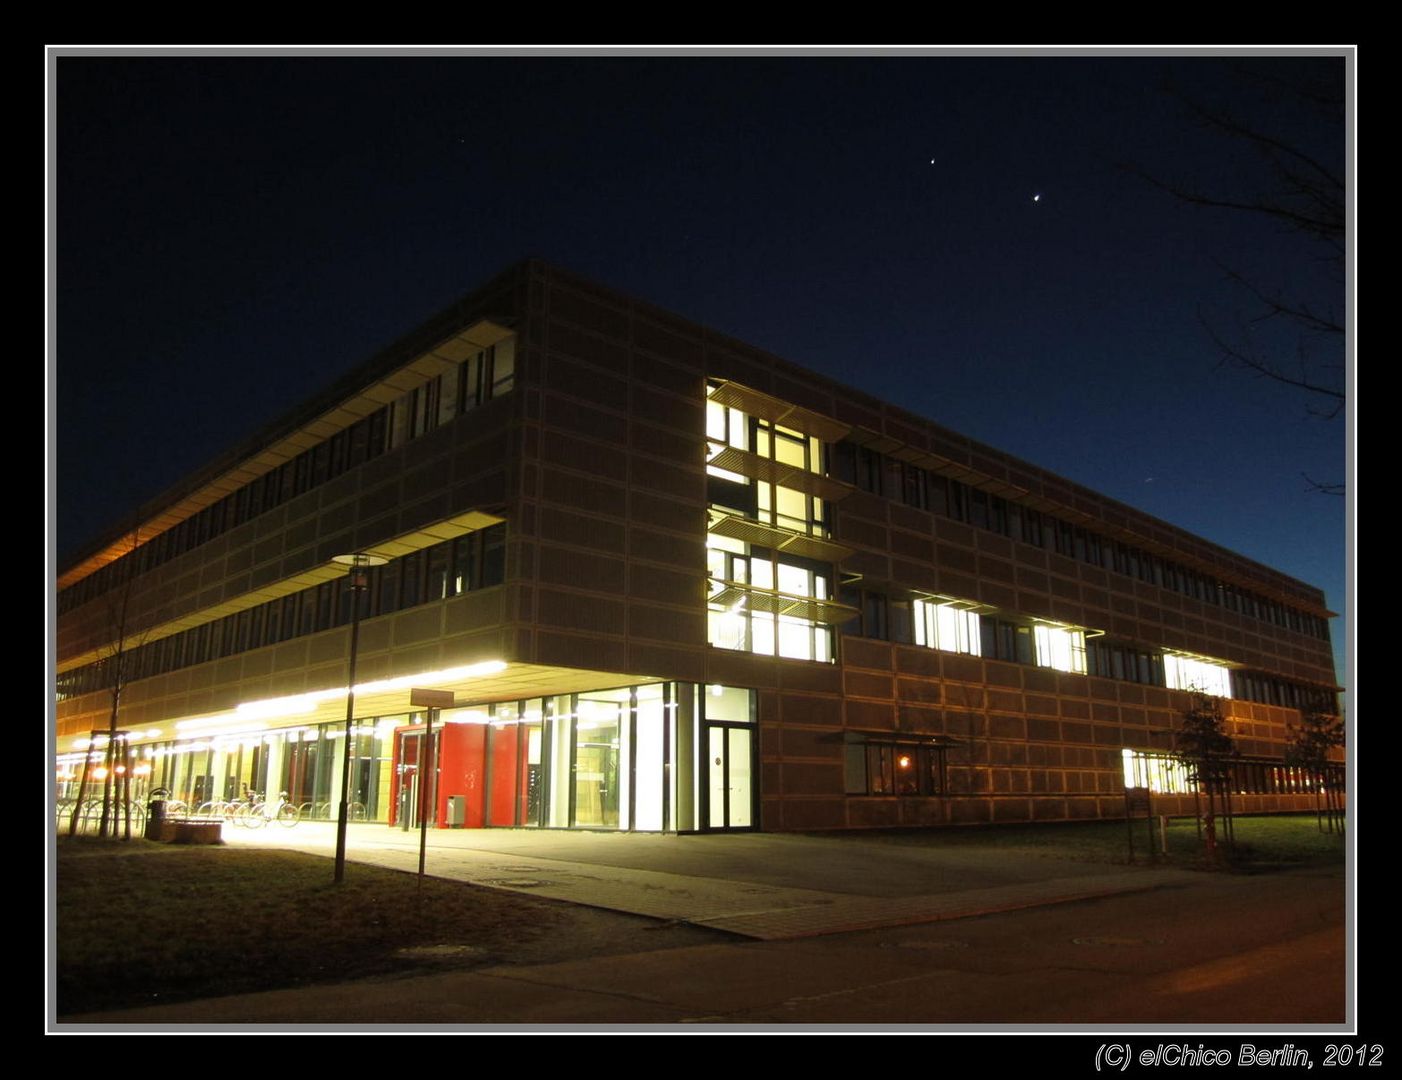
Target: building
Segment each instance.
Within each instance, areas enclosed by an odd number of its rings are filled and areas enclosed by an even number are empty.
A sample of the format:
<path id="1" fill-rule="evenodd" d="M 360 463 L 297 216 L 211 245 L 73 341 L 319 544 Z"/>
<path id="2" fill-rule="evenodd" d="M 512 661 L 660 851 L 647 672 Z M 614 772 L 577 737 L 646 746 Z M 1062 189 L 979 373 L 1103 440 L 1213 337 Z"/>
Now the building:
<path id="1" fill-rule="evenodd" d="M 1192 805 L 1169 751 L 1191 688 L 1219 697 L 1242 753 L 1233 780 L 1239 810 L 1312 808 L 1308 784 L 1282 758 L 1301 709 L 1337 709 L 1328 620 L 1321 591 L 853 389 L 536 260 L 512 267 L 327 391 L 137 512 L 129 522 L 61 569 L 58 586 L 57 758 L 61 792 L 72 791 L 86 759 L 100 765 L 118 659 L 130 774 L 192 803 L 280 789 L 309 814 L 334 814 L 340 791 L 352 591 L 336 556 L 360 552 L 386 557 L 361 597 L 350 798 L 355 816 L 406 826 L 416 821 L 425 727 L 408 700 L 411 686 L 456 691 L 437 742 L 436 823 L 649 830 L 804 829 L 1122 817 L 1126 783 L 1154 787 L 1169 812 Z"/>

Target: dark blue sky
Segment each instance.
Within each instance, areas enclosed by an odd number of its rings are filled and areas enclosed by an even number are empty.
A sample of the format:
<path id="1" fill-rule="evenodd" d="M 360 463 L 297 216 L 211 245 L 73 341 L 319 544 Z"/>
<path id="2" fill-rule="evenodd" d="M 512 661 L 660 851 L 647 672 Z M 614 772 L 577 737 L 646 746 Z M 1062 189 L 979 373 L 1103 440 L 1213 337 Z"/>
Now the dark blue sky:
<path id="1" fill-rule="evenodd" d="M 1257 347 L 1292 368 L 1343 362 L 1339 340 L 1303 337 L 1287 319 L 1250 323 L 1260 308 L 1227 274 L 1237 271 L 1266 291 L 1342 312 L 1343 286 L 1307 239 L 1268 216 L 1184 205 L 1134 171 L 1223 197 L 1252 198 L 1281 188 L 1268 160 L 1245 140 L 1228 138 L 1193 114 L 1193 102 L 1273 135 L 1343 175 L 1344 128 L 1338 111 L 1314 105 L 1286 86 L 1344 87 L 1343 60 L 1253 59 L 1240 71 L 1226 58 L 431 59 L 427 58 L 60 58 L 57 63 L 57 546 L 61 559 L 154 495 L 514 260 L 535 254 L 846 381 L 1324 588 L 1335 611 L 1344 609 L 1344 500 L 1310 491 L 1302 478 L 1343 479 L 1345 424 L 1309 415 L 1309 397 L 1224 365 L 1208 328 L 1237 341 L 1249 325 Z"/>

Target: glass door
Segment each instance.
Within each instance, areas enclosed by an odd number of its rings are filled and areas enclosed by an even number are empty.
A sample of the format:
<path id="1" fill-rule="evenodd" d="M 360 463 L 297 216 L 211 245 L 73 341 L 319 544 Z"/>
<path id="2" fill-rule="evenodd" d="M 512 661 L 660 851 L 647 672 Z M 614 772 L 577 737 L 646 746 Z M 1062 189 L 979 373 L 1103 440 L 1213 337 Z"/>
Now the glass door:
<path id="1" fill-rule="evenodd" d="M 745 829 L 754 827 L 753 742 L 753 726 L 717 723 L 707 723 L 707 787 L 708 801 L 706 824 L 707 829 Z"/>
<path id="2" fill-rule="evenodd" d="M 573 825 L 583 827 L 618 828 L 620 800 L 620 740 L 626 704 L 597 701 L 581 701 L 575 731 Z"/>
<path id="3" fill-rule="evenodd" d="M 403 830 L 419 827 L 421 808 L 426 794 L 428 799 L 428 825 L 436 824 L 436 793 L 431 790 L 424 793 L 421 783 L 432 783 L 436 775 L 435 763 L 439 732 L 434 731 L 432 748 L 426 752 L 424 731 L 402 733 L 400 745 L 396 815 L 395 821 Z"/>

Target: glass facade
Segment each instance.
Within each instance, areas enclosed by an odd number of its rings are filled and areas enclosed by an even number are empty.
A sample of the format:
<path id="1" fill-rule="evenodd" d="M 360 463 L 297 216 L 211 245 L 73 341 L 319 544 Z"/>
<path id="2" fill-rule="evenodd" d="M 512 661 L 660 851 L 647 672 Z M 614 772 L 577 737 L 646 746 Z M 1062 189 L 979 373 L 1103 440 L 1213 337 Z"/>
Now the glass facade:
<path id="1" fill-rule="evenodd" d="M 251 793 L 276 798 L 281 792 L 310 819 L 334 819 L 339 803 L 345 724 L 337 723 L 278 730 L 251 732 L 152 744 L 135 749 L 141 775 L 152 789 L 164 788 L 195 812 L 205 804 L 240 799 Z M 408 721 L 407 716 L 364 719 L 352 728 L 350 798 L 352 817 L 356 820 L 386 820 L 385 793 L 390 769 L 389 748 L 394 727 Z M 68 755 L 67 768 L 75 782 L 81 769 L 81 755 Z"/>
<path id="2" fill-rule="evenodd" d="M 754 825 L 754 727 L 751 690 L 665 682 L 488 704 L 443 712 L 432 821 L 472 827 L 536 827 L 639 831 L 671 831 L 713 828 L 746 828 Z M 408 825 L 415 818 L 417 761 L 411 742 L 421 726 L 397 732 L 391 823 Z M 711 753 L 718 733 L 725 744 L 720 756 Z"/>
<path id="3" fill-rule="evenodd" d="M 353 728 L 350 789 L 351 819 L 414 828 L 425 809 L 433 826 L 573 828 L 630 831 L 680 831 L 754 827 L 757 823 L 756 750 L 753 692 L 742 688 L 663 682 L 443 710 L 429 746 L 422 713 L 360 719 Z M 196 814 L 205 804 L 243 798 L 250 792 L 275 798 L 283 791 L 306 819 L 334 820 L 339 808 L 344 725 L 335 723 L 159 743 L 134 750 L 146 785 L 132 797 L 144 800 L 148 789 L 162 787 Z M 60 797 L 74 794 L 83 754 L 69 754 L 60 761 Z M 94 748 L 94 762 L 105 752 Z"/>

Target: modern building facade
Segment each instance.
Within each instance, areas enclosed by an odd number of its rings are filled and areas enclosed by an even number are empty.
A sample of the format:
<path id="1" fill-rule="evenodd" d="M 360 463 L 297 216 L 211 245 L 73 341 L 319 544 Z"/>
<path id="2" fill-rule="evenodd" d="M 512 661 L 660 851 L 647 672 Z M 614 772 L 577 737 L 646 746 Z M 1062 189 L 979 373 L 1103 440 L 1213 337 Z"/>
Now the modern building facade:
<path id="1" fill-rule="evenodd" d="M 1191 690 L 1218 698 L 1241 753 L 1232 782 L 1239 810 L 1307 809 L 1315 800 L 1304 777 L 1284 761 L 1290 730 L 1305 709 L 1337 709 L 1327 610 L 1319 590 L 851 388 L 546 264 L 529 260 L 505 272 L 308 403 L 145 507 L 59 573 L 56 761 L 62 790 L 75 786 L 85 760 L 102 761 L 114 680 L 120 683 L 125 770 L 193 804 L 266 790 L 323 815 L 340 800 L 352 602 L 361 603 L 350 794 L 357 817 L 404 826 L 416 823 L 422 782 L 437 825 L 645 830 L 810 829 L 1122 817 L 1126 784 L 1155 788 L 1167 813 L 1192 806 L 1187 783 L 1170 755 Z M 408 693 L 418 687 L 456 692 L 430 744 Z M 357 552 L 386 558 L 356 595 L 335 557 Z"/>

